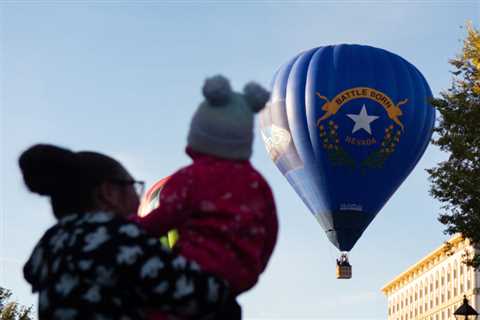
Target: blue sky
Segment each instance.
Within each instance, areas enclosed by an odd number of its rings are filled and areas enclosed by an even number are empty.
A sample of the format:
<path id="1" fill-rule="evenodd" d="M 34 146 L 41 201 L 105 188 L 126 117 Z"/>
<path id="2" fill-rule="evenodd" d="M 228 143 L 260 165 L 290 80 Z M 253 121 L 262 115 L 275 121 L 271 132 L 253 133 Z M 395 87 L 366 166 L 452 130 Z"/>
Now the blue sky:
<path id="1" fill-rule="evenodd" d="M 247 81 L 255 80 L 267 86 L 276 69 L 298 52 L 316 46 L 341 43 L 359 43 L 380 47 L 401 55 L 419 68 L 429 82 L 435 95 L 451 84 L 449 59 L 459 52 L 466 31 L 460 27 L 469 19 L 478 26 L 480 7 L 479 1 L 270 1 L 266 2 L 174 1 L 19 1 L 1 1 L 0 78 L 1 82 L 0 119 L 0 167 L 0 285 L 13 289 L 16 298 L 25 304 L 34 304 L 36 300 L 22 276 L 21 269 L 33 246 L 47 228 L 54 222 L 47 199 L 28 193 L 22 182 L 16 162 L 21 151 L 38 141 L 58 144 L 75 150 L 88 149 L 104 152 L 120 160 L 135 176 L 151 184 L 189 162 L 183 151 L 190 117 L 201 100 L 200 88 L 206 76 L 222 73 L 230 78 L 234 87 L 239 90 Z M 380 290 L 383 285 L 444 241 L 443 228 L 436 220 L 440 205 L 428 195 L 429 184 L 425 170 L 446 157 L 431 145 L 415 169 L 368 228 L 351 253 L 354 276 L 350 281 L 335 280 L 335 260 L 337 252 L 313 217 L 269 159 L 258 134 L 258 123 L 252 161 L 270 182 L 276 198 L 280 220 L 280 238 L 269 267 L 257 286 L 240 298 L 246 319 L 386 319 L 386 300 Z"/>

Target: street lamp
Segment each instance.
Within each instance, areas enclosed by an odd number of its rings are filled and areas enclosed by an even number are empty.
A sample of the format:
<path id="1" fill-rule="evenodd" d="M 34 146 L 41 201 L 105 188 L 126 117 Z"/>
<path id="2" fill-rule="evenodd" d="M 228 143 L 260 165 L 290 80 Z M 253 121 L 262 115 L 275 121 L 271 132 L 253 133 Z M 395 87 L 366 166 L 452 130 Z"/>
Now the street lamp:
<path id="1" fill-rule="evenodd" d="M 454 312 L 455 319 L 458 320 L 476 320 L 478 315 L 477 311 L 468 304 L 468 301 L 465 295 L 464 296 L 463 304 Z"/>

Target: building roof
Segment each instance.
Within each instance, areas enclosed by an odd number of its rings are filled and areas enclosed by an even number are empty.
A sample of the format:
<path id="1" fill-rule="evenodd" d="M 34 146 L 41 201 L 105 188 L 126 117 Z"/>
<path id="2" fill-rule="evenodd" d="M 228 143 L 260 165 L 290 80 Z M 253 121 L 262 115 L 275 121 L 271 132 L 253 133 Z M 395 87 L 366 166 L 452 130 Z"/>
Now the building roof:
<path id="1" fill-rule="evenodd" d="M 446 255 L 448 248 L 446 243 L 444 243 L 426 256 L 413 265 L 389 282 L 381 289 L 384 294 L 388 294 L 390 290 L 400 285 L 405 281 L 407 281 L 418 271 L 422 270 L 426 266 L 427 266 L 436 259 Z M 455 246 L 465 240 L 461 234 L 455 234 L 451 239 L 447 241 L 451 246 Z"/>

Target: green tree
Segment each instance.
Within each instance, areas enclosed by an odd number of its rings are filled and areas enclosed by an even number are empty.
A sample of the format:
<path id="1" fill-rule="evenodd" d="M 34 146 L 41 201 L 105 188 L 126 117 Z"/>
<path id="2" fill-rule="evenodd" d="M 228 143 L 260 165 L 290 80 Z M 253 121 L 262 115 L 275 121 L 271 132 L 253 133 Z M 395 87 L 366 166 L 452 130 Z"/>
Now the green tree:
<path id="1" fill-rule="evenodd" d="M 431 195 L 442 203 L 442 210 L 438 220 L 447 227 L 445 231 L 448 234 L 460 233 L 465 237 L 470 239 L 474 247 L 480 248 L 480 32 L 469 22 L 466 29 L 467 35 L 463 42 L 463 51 L 455 58 L 449 61 L 454 68 L 452 85 L 449 89 L 441 93 L 440 97 L 432 101 L 441 116 L 435 129 L 433 143 L 449 154 L 448 160 L 441 162 L 434 168 L 427 170 L 430 175 L 431 187 L 430 191 Z M 467 258 L 467 263 L 480 270 L 480 256 L 478 253 Z"/>
<path id="2" fill-rule="evenodd" d="M 17 302 L 12 301 L 8 302 L 12 294 L 10 290 L 0 287 L 0 320 L 32 320 L 31 315 L 31 307 L 20 306 Z"/>

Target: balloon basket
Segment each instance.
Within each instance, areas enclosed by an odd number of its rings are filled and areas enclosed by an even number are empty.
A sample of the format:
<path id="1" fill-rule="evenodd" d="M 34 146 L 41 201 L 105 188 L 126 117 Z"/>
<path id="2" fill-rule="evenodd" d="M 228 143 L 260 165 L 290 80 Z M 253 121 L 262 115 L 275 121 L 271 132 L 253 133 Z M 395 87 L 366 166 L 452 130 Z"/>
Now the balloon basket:
<path id="1" fill-rule="evenodd" d="M 342 254 L 340 258 L 341 259 L 337 259 L 336 274 L 336 278 L 339 279 L 350 279 L 352 276 L 352 267 L 349 262 L 346 254 Z"/>

